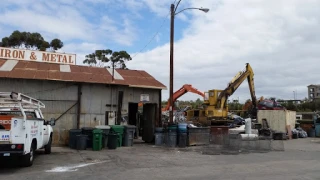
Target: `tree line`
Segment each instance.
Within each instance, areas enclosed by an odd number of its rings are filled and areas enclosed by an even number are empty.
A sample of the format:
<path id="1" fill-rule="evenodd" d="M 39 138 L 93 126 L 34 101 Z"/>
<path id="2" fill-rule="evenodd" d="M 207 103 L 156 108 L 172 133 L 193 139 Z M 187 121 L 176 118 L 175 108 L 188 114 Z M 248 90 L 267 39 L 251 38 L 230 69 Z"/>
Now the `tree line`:
<path id="1" fill-rule="evenodd" d="M 48 51 L 47 50 L 55 51 L 62 48 L 64 44 L 59 38 L 55 38 L 50 41 L 46 41 L 40 33 L 36 32 L 27 32 L 25 31 L 21 32 L 16 30 L 11 33 L 11 36 L 3 37 L 0 43 L 0 47 L 16 48 L 32 50 Z M 86 64 L 90 66 L 94 66 L 101 67 L 119 69 L 127 69 L 126 62 L 133 60 L 129 53 L 123 50 L 119 51 L 114 51 L 110 49 L 102 49 L 100 50 L 96 50 L 92 53 L 86 55 L 84 61 L 83 59 L 83 64 Z"/>
<path id="2" fill-rule="evenodd" d="M 95 66 L 109 68 L 124 69 L 128 69 L 125 63 L 133 59 L 132 58 L 126 51 L 113 51 L 110 49 L 106 49 L 104 50 L 97 50 L 93 53 L 89 54 L 85 56 L 85 60 L 83 60 L 83 63 L 91 66 Z"/>
<path id="3" fill-rule="evenodd" d="M 281 99 L 277 99 L 273 97 L 271 98 L 267 98 L 270 100 L 275 100 L 288 110 L 290 110 L 300 112 L 310 112 L 319 111 L 320 109 L 320 100 L 308 101 L 310 100 L 304 99 L 305 100 L 299 102 L 295 101 L 286 101 Z M 189 106 L 192 108 L 202 108 L 203 100 L 199 100 L 201 99 L 199 98 L 195 101 L 192 100 L 188 101 L 177 100 L 178 103 L 176 104 L 181 108 L 185 108 L 183 107 Z M 229 101 L 228 104 L 229 111 L 242 110 L 243 107 L 245 103 L 244 103 Z M 167 104 L 167 101 L 162 101 L 162 105 L 164 108 Z M 249 98 L 246 102 L 251 101 Z"/>
<path id="4" fill-rule="evenodd" d="M 3 37 L 1 43 L 0 41 L 0 46 L 2 47 L 19 48 L 23 48 L 31 50 L 36 50 L 45 51 L 48 49 L 55 51 L 62 48 L 64 45 L 62 41 L 60 39 L 56 38 L 52 39 L 50 42 L 46 41 L 40 33 L 36 32 L 27 32 L 25 31 L 21 32 L 17 30 L 14 30 L 11 35 L 7 37 Z"/>

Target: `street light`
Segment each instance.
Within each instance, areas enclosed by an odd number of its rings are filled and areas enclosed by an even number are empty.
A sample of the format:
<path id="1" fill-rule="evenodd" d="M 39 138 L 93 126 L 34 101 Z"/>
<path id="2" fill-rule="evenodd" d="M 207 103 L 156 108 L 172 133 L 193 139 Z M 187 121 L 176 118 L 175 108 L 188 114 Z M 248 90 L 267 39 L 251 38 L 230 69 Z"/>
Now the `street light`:
<path id="1" fill-rule="evenodd" d="M 174 19 L 175 15 L 176 15 L 183 11 L 191 9 L 196 9 L 204 12 L 206 13 L 210 10 L 207 8 L 186 8 L 176 13 L 177 8 L 179 5 L 181 1 L 182 0 L 179 0 L 176 7 L 174 4 L 171 4 L 171 15 L 170 34 L 170 93 L 169 91 L 170 97 L 170 104 L 169 115 L 169 119 L 170 123 L 173 123 L 173 103 L 174 105 L 173 98 L 173 63 L 174 39 Z"/>

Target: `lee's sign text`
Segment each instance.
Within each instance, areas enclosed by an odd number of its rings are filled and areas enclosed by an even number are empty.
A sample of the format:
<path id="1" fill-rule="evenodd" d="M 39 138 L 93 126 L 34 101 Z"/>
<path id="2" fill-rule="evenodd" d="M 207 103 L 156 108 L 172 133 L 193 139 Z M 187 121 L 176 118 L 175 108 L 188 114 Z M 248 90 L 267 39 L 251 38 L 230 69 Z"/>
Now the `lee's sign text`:
<path id="1" fill-rule="evenodd" d="M 74 54 L 57 53 L 42 51 L 25 50 L 23 49 L 6 48 L 0 47 L 0 58 L 5 59 L 24 60 L 28 61 L 43 62 L 53 63 L 64 64 L 68 64 L 75 65 L 76 59 L 76 55 Z"/>

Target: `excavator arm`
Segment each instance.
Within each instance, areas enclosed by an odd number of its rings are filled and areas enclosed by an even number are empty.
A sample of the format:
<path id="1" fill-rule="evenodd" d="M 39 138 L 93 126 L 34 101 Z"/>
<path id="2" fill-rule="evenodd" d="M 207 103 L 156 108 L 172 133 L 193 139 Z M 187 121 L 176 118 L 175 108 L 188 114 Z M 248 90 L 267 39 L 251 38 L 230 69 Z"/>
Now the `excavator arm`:
<path id="1" fill-rule="evenodd" d="M 254 81 L 254 77 L 253 79 L 254 74 L 252 69 L 248 62 L 247 64 L 246 62 L 246 67 L 244 71 L 240 71 L 229 83 L 227 88 L 220 93 L 217 100 L 217 107 L 222 109 L 226 107 L 226 103 L 228 99 L 237 89 L 242 83 L 246 78 L 248 81 L 251 97 L 253 103 L 253 107 L 255 110 L 257 106 L 257 102 L 255 94 Z"/>
<path id="2" fill-rule="evenodd" d="M 191 92 L 199 95 L 203 97 L 205 96 L 203 92 L 200 91 L 193 87 L 192 86 L 191 84 L 186 84 L 184 85 L 183 85 L 180 89 L 175 92 L 174 91 L 173 98 L 173 102 L 174 102 L 183 95 L 188 92 Z M 169 110 L 170 106 L 170 101 L 169 99 L 167 105 L 164 110 L 165 111 Z"/>

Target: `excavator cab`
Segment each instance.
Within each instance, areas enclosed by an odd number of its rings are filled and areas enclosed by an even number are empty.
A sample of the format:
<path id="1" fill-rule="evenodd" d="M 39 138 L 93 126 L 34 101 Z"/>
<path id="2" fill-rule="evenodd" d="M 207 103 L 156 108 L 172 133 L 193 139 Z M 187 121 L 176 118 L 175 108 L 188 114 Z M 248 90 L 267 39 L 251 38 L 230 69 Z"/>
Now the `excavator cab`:
<path id="1" fill-rule="evenodd" d="M 209 90 L 208 92 L 205 92 L 205 98 L 207 95 L 207 99 L 204 99 L 204 104 L 212 106 L 217 106 L 218 101 L 217 101 L 220 94 L 223 90 L 211 89 L 213 90 Z"/>

